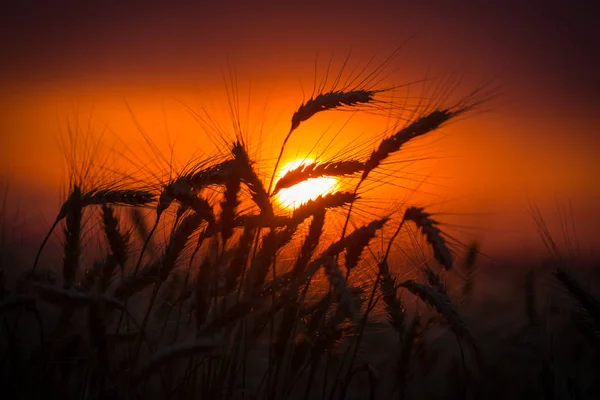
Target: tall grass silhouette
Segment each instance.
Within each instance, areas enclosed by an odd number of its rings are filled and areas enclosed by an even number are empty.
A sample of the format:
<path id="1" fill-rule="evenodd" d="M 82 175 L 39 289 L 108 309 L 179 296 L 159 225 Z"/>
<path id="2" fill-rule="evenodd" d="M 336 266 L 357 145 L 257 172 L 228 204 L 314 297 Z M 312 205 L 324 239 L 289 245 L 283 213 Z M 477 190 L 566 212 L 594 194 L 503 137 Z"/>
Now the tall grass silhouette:
<path id="1" fill-rule="evenodd" d="M 284 139 L 269 182 L 262 181 L 242 134 L 229 143 L 229 153 L 220 158 L 191 162 L 183 172 L 153 188 L 148 185 L 125 187 L 120 181 L 97 184 L 87 173 L 71 177 L 68 194 L 31 267 L 10 290 L 2 280 L 0 311 L 3 322 L 3 385 L 14 397 L 39 398 L 52 394 L 59 398 L 113 399 L 118 398 L 211 399 L 350 398 L 494 398 L 484 385 L 494 373 L 486 342 L 467 322 L 473 306 L 474 267 L 478 246 L 470 246 L 463 267 L 455 266 L 458 255 L 449 245 L 442 226 L 427 209 L 415 203 L 352 228 L 348 222 L 360 197 L 370 193 L 358 191 L 393 154 L 401 154 L 405 145 L 476 109 L 489 97 L 479 89 L 453 104 L 417 105 L 399 128 L 381 140 L 367 158 L 320 161 L 300 166 L 274 181 L 289 136 L 310 118 L 334 110 L 397 112 L 395 103 L 377 98 L 395 88 L 378 88 L 384 63 L 367 74 L 358 74 L 341 83 L 341 73 L 326 91 L 325 83 L 291 115 L 291 127 Z M 424 280 L 402 279 L 388 254 L 399 234 L 410 228 L 428 244 L 432 264 L 419 268 Z M 276 193 L 307 180 L 325 176 L 352 180 L 355 189 L 324 194 L 287 213 L 275 204 Z M 575 303 L 576 325 L 597 342 L 600 323 L 598 300 L 560 265 L 554 276 Z M 61 277 L 47 273 L 42 253 L 49 237 L 62 223 L 63 263 Z M 366 354 L 379 311 L 385 314 L 391 339 L 377 366 Z M 98 221 L 94 231 L 105 245 L 103 254 L 91 264 L 84 261 L 86 225 L 94 218 Z M 559 370 L 544 358 L 542 386 L 556 394 Z M 428 376 L 445 367 L 451 374 L 437 393 L 422 388 Z M 444 277 L 458 268 L 466 278 L 459 303 Z M 457 342 L 441 350 L 431 343 L 434 331 L 450 332 Z M 570 383 L 569 390 L 583 398 L 597 392 L 598 386 Z M 358 272 L 374 274 L 370 280 L 354 279 Z M 372 243 L 382 241 L 387 251 L 378 253 Z M 374 257 L 376 268 L 364 261 L 368 252 Z M 340 229 L 331 220 L 342 215 Z M 157 233 L 161 229 L 166 239 L 162 245 Z M 538 329 L 534 317 L 527 324 Z M 394 235 L 382 234 L 395 226 Z"/>

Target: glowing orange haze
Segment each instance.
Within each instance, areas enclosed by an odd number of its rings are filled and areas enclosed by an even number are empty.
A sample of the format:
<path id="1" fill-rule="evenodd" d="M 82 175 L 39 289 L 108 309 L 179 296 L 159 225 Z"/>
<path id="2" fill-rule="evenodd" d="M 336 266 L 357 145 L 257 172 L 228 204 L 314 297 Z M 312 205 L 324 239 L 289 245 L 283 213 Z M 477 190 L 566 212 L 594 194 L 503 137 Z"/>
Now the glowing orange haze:
<path id="1" fill-rule="evenodd" d="M 600 124 L 588 105 L 567 109 L 570 99 L 558 96 L 560 89 L 532 81 L 510 89 L 503 99 L 486 107 L 493 112 L 472 115 L 408 146 L 372 178 L 389 184 L 377 186 L 377 181 L 365 186 L 361 194 L 363 207 L 383 212 L 397 207 L 402 201 L 427 205 L 431 211 L 448 213 L 437 218 L 449 223 L 446 227 L 454 237 L 463 240 L 479 238 L 490 253 L 507 254 L 529 250 L 540 243 L 527 210 L 528 201 L 540 205 L 551 225 L 558 227 L 556 204 L 571 205 L 582 248 L 589 248 L 598 241 L 594 226 L 600 215 L 600 187 L 597 183 L 597 153 Z M 232 139 L 233 126 L 222 74 L 204 68 L 202 78 L 173 75 L 142 77 L 125 73 L 95 73 L 96 81 L 75 74 L 72 78 L 28 84 L 21 82 L 5 86 L 0 110 L 3 126 L 1 152 L 3 167 L 10 171 L 13 194 L 21 199 L 19 206 L 27 215 L 29 225 L 40 231 L 46 227 L 38 221 L 52 219 L 59 206 L 61 181 L 65 180 L 64 158 L 57 144 L 77 119 L 83 137 L 88 129 L 96 136 L 103 135 L 103 145 L 96 156 L 113 152 L 108 164 L 112 171 L 160 172 L 163 180 L 168 178 L 170 163 L 176 172 L 192 158 L 214 156 L 216 139 L 211 140 L 187 107 L 199 113 L 204 107 L 223 135 Z M 294 109 L 310 95 L 314 75 L 313 54 L 294 56 L 283 52 L 277 62 L 270 63 L 250 55 L 240 60 L 236 78 L 242 126 L 261 177 L 267 182 Z M 372 114 L 322 113 L 301 126 L 288 143 L 282 165 L 298 159 L 366 158 L 381 138 L 389 120 Z M 394 72 L 385 83 L 394 84 L 422 79 L 425 69 L 416 64 Z M 135 121 L 145 130 L 164 159 L 150 153 Z M 462 94 L 482 82 L 472 78 L 457 89 Z M 406 59 L 418 59 L 422 49 L 417 46 L 417 54 L 409 49 Z M 362 46 L 357 62 L 372 55 Z M 410 95 L 420 95 L 422 86 L 414 85 Z M 334 57 L 336 70 L 344 58 Z M 325 75 L 323 61 L 317 77 Z M 145 177 L 155 185 L 159 178 Z"/>
<path id="2" fill-rule="evenodd" d="M 592 173 L 595 161 L 589 149 L 581 149 L 570 143 L 536 142 L 526 136 L 536 127 L 537 121 L 523 121 L 519 124 L 495 113 L 479 115 L 453 124 L 428 138 L 421 140 L 396 157 L 384 170 L 396 174 L 397 178 L 382 178 L 390 183 L 361 193 L 365 204 L 391 209 L 392 204 L 408 199 L 408 203 L 431 204 L 431 210 L 456 214 L 439 217 L 460 226 L 449 228 L 453 235 L 463 239 L 476 237 L 498 252 L 519 251 L 537 241 L 531 220 L 526 211 L 527 201 L 538 203 L 546 212 L 550 222 L 556 221 L 555 203 L 571 201 L 582 245 L 586 245 L 585 236 L 593 226 L 585 216 L 596 213 L 600 190 Z M 148 167 L 155 161 L 167 178 L 168 165 L 142 151 L 146 146 L 123 99 L 127 100 L 135 117 L 167 160 L 170 153 L 169 144 L 175 144 L 173 155 L 176 168 L 194 157 L 214 154 L 215 148 L 200 125 L 181 103 L 198 111 L 208 97 L 214 105 L 206 109 L 229 138 L 232 132 L 223 85 L 216 85 L 196 93 L 166 88 L 161 90 L 141 89 L 134 91 L 105 90 L 99 91 L 52 88 L 44 93 L 27 90 L 14 91 L 8 98 L 3 119 L 8 135 L 3 137 L 2 158 L 11 171 L 14 192 L 19 193 L 24 205 L 35 205 L 39 211 L 30 211 L 31 220 L 44 216 L 47 222 L 58 208 L 60 182 L 65 178 L 64 162 L 56 141 L 66 132 L 68 118 L 73 123 L 78 112 L 80 129 L 84 132 L 89 128 L 97 135 L 103 132 L 104 142 L 98 154 L 114 151 L 109 167 L 119 172 Z M 292 135 L 282 164 L 307 157 L 326 159 L 342 151 L 343 157 L 366 157 L 376 144 L 363 145 L 384 131 L 386 120 L 371 115 L 355 116 L 348 121 L 351 113 L 320 114 Z M 249 118 L 242 114 L 242 123 L 248 121 L 250 149 L 259 161 L 257 166 L 263 179 L 267 181 L 284 133 L 289 129 L 289 116 L 302 100 L 296 85 L 290 85 L 265 104 L 266 92 L 253 89 Z M 560 131 L 565 128 L 559 119 L 546 128 Z M 402 160 L 422 157 L 426 160 L 403 164 Z M 139 157 L 133 165 L 124 158 L 133 154 Z"/>
<path id="3" fill-rule="evenodd" d="M 384 56 L 413 36 L 384 75 L 391 74 L 384 84 L 398 84 L 460 72 L 464 92 L 495 77 L 501 85 L 502 99 L 483 108 L 492 112 L 472 115 L 445 127 L 441 132 L 409 146 L 373 178 L 390 183 L 378 187 L 374 181 L 364 187 L 361 209 L 384 212 L 403 200 L 429 206 L 429 210 L 448 213 L 438 216 L 457 239 L 479 238 L 489 253 L 511 255 L 540 245 L 527 210 L 528 201 L 540 206 L 560 237 L 557 204 L 570 205 L 583 251 L 598 244 L 597 223 L 600 218 L 600 186 L 597 181 L 600 122 L 597 117 L 598 81 L 597 23 L 586 2 L 532 4 L 523 1 L 517 8 L 510 2 L 461 2 L 461 8 L 449 2 L 400 2 L 393 0 L 370 2 L 347 0 L 308 6 L 306 2 L 281 2 L 268 6 L 259 2 L 191 2 L 174 6 L 167 2 L 141 7 L 133 2 L 74 3 L 67 8 L 23 2 L 5 10 L 6 22 L 0 25 L 5 42 L 1 47 L 0 154 L 3 169 L 10 172 L 14 202 L 26 219 L 25 229 L 44 230 L 58 208 L 65 171 L 57 140 L 66 131 L 67 121 L 78 115 L 82 131 L 104 132 L 103 154 L 114 147 L 108 166 L 115 171 L 161 172 L 167 178 L 172 143 L 175 170 L 195 156 L 215 154 L 214 145 L 182 103 L 197 111 L 204 107 L 230 138 L 233 131 L 222 78 L 231 71 L 238 85 L 243 123 L 247 121 L 249 143 L 262 178 L 267 180 L 294 110 L 313 87 L 315 60 L 319 62 L 318 78 L 324 77 L 329 59 L 333 59 L 328 89 L 347 54 L 352 53 L 352 61 L 364 62 L 374 55 Z M 351 114 L 322 114 L 304 124 L 290 139 L 282 165 L 295 159 L 368 156 L 387 123 L 371 115 L 355 116 L 344 126 Z M 148 151 L 125 102 L 166 160 L 162 162 Z M 418 98 L 423 92 L 417 84 L 409 94 Z M 427 158 L 413 163 L 401 163 L 409 158 Z M 251 96 L 249 111 L 245 107 L 248 92 Z M 131 164 L 124 157 L 138 156 Z M 312 149 L 322 133 L 324 138 Z"/>

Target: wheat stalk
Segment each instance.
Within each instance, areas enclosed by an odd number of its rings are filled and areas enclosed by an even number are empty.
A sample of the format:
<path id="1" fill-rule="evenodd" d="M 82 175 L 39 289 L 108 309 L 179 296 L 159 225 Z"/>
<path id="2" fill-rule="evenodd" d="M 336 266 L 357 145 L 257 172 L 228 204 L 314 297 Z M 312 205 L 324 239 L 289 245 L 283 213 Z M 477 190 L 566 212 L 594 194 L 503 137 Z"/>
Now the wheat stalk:
<path id="1" fill-rule="evenodd" d="M 232 153 L 237 163 L 236 166 L 239 172 L 241 180 L 245 183 L 250 191 L 252 199 L 261 211 L 261 215 L 268 221 L 272 220 L 274 216 L 273 208 L 269 197 L 262 183 L 255 172 L 244 146 L 240 142 L 236 142 L 232 148 Z"/>
<path id="2" fill-rule="evenodd" d="M 445 295 L 447 295 L 446 286 L 439 274 L 435 272 L 426 264 L 423 269 L 424 274 L 427 281 L 430 286 Z"/>
<path id="3" fill-rule="evenodd" d="M 276 161 L 271 178 L 268 191 L 270 192 L 276 174 L 286 145 L 293 132 L 297 129 L 300 124 L 320 112 L 330 110 L 344 108 L 351 108 L 361 104 L 366 104 L 372 101 L 375 95 L 380 91 L 358 89 L 347 91 L 333 91 L 317 95 L 314 99 L 312 98 L 300 106 L 292 116 L 290 129 L 285 138 L 281 146 L 280 152 Z"/>
<path id="4" fill-rule="evenodd" d="M 297 208 L 293 212 L 290 220 L 287 226 L 296 226 L 302 223 L 307 218 L 327 209 L 341 207 L 352 203 L 358 198 L 355 194 L 347 192 L 340 192 L 342 191 L 321 195 L 315 199 L 310 200 Z"/>
<path id="5" fill-rule="evenodd" d="M 66 222 L 64 231 L 65 239 L 63 249 L 64 247 L 63 275 L 64 287 L 67 289 L 71 287 L 75 280 L 78 267 L 81 250 L 81 225 L 83 206 L 82 195 L 80 189 L 76 186 L 73 190 L 68 201 L 70 206 L 66 214 Z"/>
<path id="6" fill-rule="evenodd" d="M 333 289 L 334 298 L 336 298 L 344 311 L 345 315 L 351 319 L 354 319 L 357 314 L 357 310 L 354 299 L 348 287 L 346 280 L 341 272 L 338 264 L 334 257 L 329 257 L 324 261 L 323 265 L 325 273 Z"/>
<path id="7" fill-rule="evenodd" d="M 198 168 L 176 179 L 175 182 L 182 183 L 191 187 L 195 192 L 206 187 L 214 185 L 226 185 L 231 173 L 235 173 L 236 165 L 236 160 L 227 160 L 205 168 Z"/>
<path id="8" fill-rule="evenodd" d="M 414 207 L 409 207 L 405 212 L 403 219 L 406 221 L 413 221 L 425 236 L 427 241 L 432 247 L 436 260 L 448 270 L 452 268 L 453 262 L 452 254 L 448 248 L 444 239 L 441 235 L 441 231 L 435 226 L 439 223 L 431 218 L 430 219 L 430 214 L 425 212 L 424 208 Z"/>
<path id="9" fill-rule="evenodd" d="M 236 284 L 239 279 L 245 272 L 246 267 L 251 249 L 252 242 L 254 241 L 256 233 L 256 226 L 252 223 L 247 222 L 244 227 L 242 234 L 239 240 L 233 256 L 225 275 L 225 290 L 230 291 L 234 289 Z"/>
<path id="10" fill-rule="evenodd" d="M 296 168 L 287 172 L 282 178 L 278 180 L 273 192 L 272 195 L 277 194 L 280 190 L 288 188 L 309 179 L 313 179 L 325 176 L 332 177 L 339 177 L 351 175 L 361 171 L 364 167 L 364 163 L 356 160 L 349 160 L 347 161 L 340 161 L 332 162 L 303 164 Z"/>
<path id="11" fill-rule="evenodd" d="M 128 238 L 119 232 L 119 221 L 114 213 L 114 209 L 107 205 L 103 205 L 102 212 L 104 230 L 113 257 L 114 257 L 121 267 L 121 272 L 123 273 L 128 256 Z"/>
<path id="12" fill-rule="evenodd" d="M 317 246 L 323 231 L 325 220 L 325 209 L 320 207 L 314 214 L 309 229 L 308 234 L 302 245 L 299 255 L 292 270 L 292 279 L 297 278 L 303 271 L 310 260 Z"/>
<path id="13" fill-rule="evenodd" d="M 385 305 L 385 309 L 387 313 L 390 325 L 397 331 L 402 340 L 405 329 L 405 312 L 399 297 L 397 296 L 396 289 L 396 279 L 394 278 L 389 270 L 389 266 L 386 258 L 384 258 L 378 265 L 381 276 L 381 288 L 380 288 Z"/>
<path id="14" fill-rule="evenodd" d="M 155 195 L 149 191 L 141 190 L 133 190 L 129 189 L 127 190 L 95 189 L 86 193 L 82 196 L 83 206 L 94 205 L 106 205 L 110 204 L 117 205 L 122 205 L 137 206 L 146 205 L 155 201 Z"/>
<path id="15" fill-rule="evenodd" d="M 449 322 L 451 328 L 459 340 L 466 340 L 472 347 L 475 351 L 477 356 L 479 355 L 479 347 L 469 328 L 459 314 L 447 294 L 441 292 L 430 286 L 418 283 L 411 280 L 407 280 L 399 284 L 400 287 L 404 287 L 423 301 L 432 307 Z"/>
<path id="16" fill-rule="evenodd" d="M 165 186 L 165 187 L 160 196 L 157 208 L 157 216 L 160 216 L 169 206 L 175 200 L 193 210 L 211 224 L 215 223 L 215 219 L 212 206 L 204 199 L 195 194 L 190 186 L 180 181 L 175 181 Z"/>
<path id="17" fill-rule="evenodd" d="M 231 172 L 228 177 L 225 186 L 225 190 L 221 204 L 221 211 L 220 215 L 221 227 L 220 231 L 223 242 L 223 246 L 225 246 L 225 242 L 230 238 L 233 233 L 235 216 L 236 216 L 236 210 L 240 203 L 238 199 L 238 195 L 241 187 L 241 179 L 235 170 Z"/>
<path id="18" fill-rule="evenodd" d="M 352 91 L 334 91 L 320 94 L 313 98 L 311 98 L 303 104 L 299 106 L 292 116 L 291 121 L 291 126 L 290 131 L 297 129 L 300 123 L 309 119 L 319 112 L 336 109 L 356 107 L 361 104 L 365 104 L 374 100 L 374 96 L 380 91 L 370 90 L 354 90 Z"/>

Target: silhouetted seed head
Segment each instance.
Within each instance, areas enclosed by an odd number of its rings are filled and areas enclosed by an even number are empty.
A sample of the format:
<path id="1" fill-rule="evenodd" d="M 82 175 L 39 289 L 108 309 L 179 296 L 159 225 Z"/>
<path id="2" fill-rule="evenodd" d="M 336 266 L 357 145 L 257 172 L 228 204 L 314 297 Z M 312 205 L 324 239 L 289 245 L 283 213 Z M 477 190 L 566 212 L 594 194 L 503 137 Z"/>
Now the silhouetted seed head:
<path id="1" fill-rule="evenodd" d="M 128 238 L 123 235 L 119 230 L 119 221 L 115 214 L 111 206 L 103 205 L 102 210 L 103 224 L 105 233 L 112 255 L 120 265 L 122 270 L 124 269 L 128 256 Z"/>
<path id="2" fill-rule="evenodd" d="M 106 205 L 110 204 L 115 205 L 123 205 L 136 206 L 145 205 L 155 201 L 155 195 L 145 190 L 94 190 L 87 193 L 82 197 L 84 206 L 91 205 Z"/>
<path id="3" fill-rule="evenodd" d="M 388 320 L 391 326 L 399 333 L 401 338 L 404 334 L 405 328 L 404 324 L 405 318 L 405 314 L 401 302 L 396 293 L 396 279 L 394 278 L 389 270 L 387 259 L 383 259 L 378 265 L 381 276 L 381 286 L 380 288 L 385 305 L 385 309 L 388 315 Z"/>
<path id="4" fill-rule="evenodd" d="M 251 246 L 256 234 L 257 229 L 255 225 L 251 223 L 247 223 L 244 227 L 241 237 L 238 241 L 236 249 L 225 276 L 225 288 L 227 292 L 234 289 L 240 277 L 245 269 L 251 250 Z"/>
<path id="5" fill-rule="evenodd" d="M 479 350 L 478 346 L 469 328 L 463 320 L 447 295 L 427 285 L 408 280 L 398 285 L 407 289 L 426 303 L 435 309 L 438 313 L 446 318 L 456 336 L 461 340 L 466 340 L 473 348 L 477 353 Z"/>
<path id="6" fill-rule="evenodd" d="M 431 245 L 434 253 L 434 256 L 438 262 L 448 270 L 452 268 L 453 262 L 452 254 L 448 248 L 444 239 L 441 235 L 441 231 L 436 226 L 438 223 L 434 220 L 430 218 L 430 214 L 426 213 L 423 208 L 415 207 L 410 207 L 405 211 L 404 220 L 414 222 L 421 230 L 429 244 Z"/>
<path id="7" fill-rule="evenodd" d="M 335 256 L 345 249 L 349 246 L 361 241 L 365 238 L 373 238 L 377 230 L 381 229 L 389 220 L 388 216 L 384 218 L 372 221 L 368 224 L 357 229 L 339 241 L 332 244 L 328 249 L 324 251 L 322 257 Z"/>
<path id="8" fill-rule="evenodd" d="M 370 241 L 375 237 L 376 231 L 374 230 L 365 230 L 364 234 L 358 235 L 350 235 L 348 240 L 349 242 L 346 249 L 345 265 L 348 273 L 354 268 L 358 265 L 361 256 L 363 251 L 368 245 Z"/>
<path id="9" fill-rule="evenodd" d="M 235 216 L 237 208 L 240 203 L 238 199 L 238 195 L 241 187 L 241 179 L 233 170 L 227 180 L 225 186 L 225 191 L 223 195 L 223 199 L 221 202 L 221 212 L 220 216 L 222 241 L 226 241 L 230 238 L 233 233 Z"/>
<path id="10" fill-rule="evenodd" d="M 376 168 L 393 153 L 399 151 L 405 143 L 417 137 L 433 131 L 437 129 L 443 124 L 456 115 L 456 113 L 449 110 L 435 110 L 429 114 L 416 120 L 390 137 L 381 142 L 377 150 L 372 153 L 365 165 L 361 181 L 364 181 L 372 170 Z"/>
<path id="11" fill-rule="evenodd" d="M 429 285 L 444 294 L 446 294 L 446 288 L 444 283 L 439 275 L 435 272 L 427 265 L 423 269 L 424 274 Z"/>
<path id="12" fill-rule="evenodd" d="M 164 281 L 175 266 L 178 258 L 185 247 L 190 236 L 198 229 L 200 225 L 205 219 L 205 215 L 198 213 L 194 213 L 184 218 L 182 222 L 173 233 L 163 255 L 160 277 Z"/>
<path id="13" fill-rule="evenodd" d="M 363 170 L 364 166 L 362 162 L 354 160 L 343 161 L 320 163 L 312 163 L 300 166 L 287 172 L 277 183 L 272 195 L 276 194 L 281 190 L 293 186 L 306 180 L 327 176 L 330 177 L 338 177 L 352 175 Z"/>
<path id="14" fill-rule="evenodd" d="M 79 285 L 80 290 L 87 291 L 91 291 L 95 284 L 99 282 L 99 288 L 100 292 L 105 292 L 108 288 L 113 277 L 116 267 L 118 263 L 115 257 L 110 254 L 99 261 L 94 262 L 93 266 L 86 271 Z"/>
<path id="15" fill-rule="evenodd" d="M 159 215 L 167 209 L 174 200 L 175 200 L 203 216 L 211 224 L 215 222 L 213 210 L 209 203 L 204 199 L 200 197 L 193 191 L 189 185 L 179 181 L 175 181 L 165 186 L 165 187 L 159 198 L 159 203 L 157 209 L 157 214 Z"/>
<path id="16" fill-rule="evenodd" d="M 330 257 L 325 260 L 323 265 L 326 274 L 333 289 L 334 295 L 343 309 L 347 317 L 354 319 L 358 312 L 354 299 L 349 289 L 341 271 L 334 257 Z"/>
<path id="17" fill-rule="evenodd" d="M 294 210 L 291 219 L 290 224 L 295 225 L 299 225 L 307 218 L 312 215 L 330 208 L 342 207 L 342 206 L 350 204 L 358 198 L 354 193 L 346 192 L 336 192 L 320 196 L 303 204 Z"/>
<path id="18" fill-rule="evenodd" d="M 376 231 L 382 228 L 389 219 L 388 217 L 384 217 L 384 218 L 372 221 L 368 224 L 357 229 L 344 238 L 332 244 L 314 260 L 308 264 L 300 279 L 296 281 L 296 285 L 300 285 L 305 281 L 314 275 L 318 270 L 330 257 L 334 257 L 336 256 L 350 245 L 360 240 L 361 237 L 374 237 Z"/>
<path id="19" fill-rule="evenodd" d="M 302 245 L 299 256 L 297 258 L 292 271 L 292 279 L 297 278 L 303 272 L 319 242 L 319 240 L 322 234 L 325 222 L 325 209 L 316 210 L 310 225 L 308 234 Z"/>
<path id="20" fill-rule="evenodd" d="M 236 167 L 236 160 L 227 160 L 222 162 L 197 171 L 195 171 L 178 179 L 179 181 L 188 185 L 195 191 L 197 191 L 203 188 L 214 185 L 225 185 L 231 173 L 235 173 Z"/>
<path id="21" fill-rule="evenodd" d="M 274 216 L 273 208 L 266 190 L 256 173 L 246 151 L 240 142 L 236 142 L 232 148 L 232 152 L 237 162 L 236 167 L 241 179 L 247 186 L 251 194 L 252 199 L 261 211 L 261 215 L 270 221 Z"/>
<path id="22" fill-rule="evenodd" d="M 247 285 L 246 289 L 250 295 L 254 295 L 261 289 L 271 267 L 272 267 L 274 258 L 277 252 L 291 241 L 294 231 L 289 229 L 285 229 L 279 232 L 271 229 L 262 239 L 262 244 L 260 249 L 253 260 L 248 272 L 246 281 Z"/>
<path id="23" fill-rule="evenodd" d="M 372 101 L 377 91 L 356 90 L 347 92 L 341 91 L 337 91 L 320 94 L 313 99 L 309 99 L 305 104 L 301 105 L 293 115 L 291 121 L 291 131 L 295 130 L 301 123 L 309 119 L 319 112 L 334 109 L 339 109 L 345 107 L 352 107 Z"/>

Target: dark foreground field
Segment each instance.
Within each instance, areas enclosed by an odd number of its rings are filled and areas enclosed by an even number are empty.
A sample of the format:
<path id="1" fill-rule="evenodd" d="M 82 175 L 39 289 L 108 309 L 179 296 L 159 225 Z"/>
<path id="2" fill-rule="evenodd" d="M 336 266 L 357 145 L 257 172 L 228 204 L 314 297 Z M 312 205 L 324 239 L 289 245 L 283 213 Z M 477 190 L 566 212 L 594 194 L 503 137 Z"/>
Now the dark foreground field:
<path id="1" fill-rule="evenodd" d="M 159 230 L 173 228 L 164 240 L 148 234 L 154 211 L 139 206 L 86 205 L 90 230 L 84 232 L 99 243 L 93 257 L 84 250 L 79 216 L 66 211 L 62 245 L 62 255 L 50 263 L 51 255 L 41 256 L 35 268 L 19 265 L 15 247 L 4 246 L 0 318 L 1 385 L 4 398 L 142 398 L 146 399 L 229 398 L 353 398 L 596 399 L 600 394 L 600 309 L 598 264 L 580 264 L 551 251 L 536 264 L 483 265 L 475 244 L 458 254 L 418 246 L 411 252 L 433 255 L 427 263 L 378 253 L 377 239 L 391 244 L 400 225 L 384 218 L 350 229 L 343 239 L 319 244 L 330 221 L 325 219 L 327 206 L 348 205 L 342 194 L 327 195 L 296 210 L 290 217 L 275 218 L 272 226 L 260 226 L 261 213 L 233 216 L 228 234 L 224 215 L 214 221 L 203 204 L 167 217 Z M 421 209 L 408 208 L 400 223 L 426 246 L 436 246 L 432 218 Z M 135 192 L 136 202 L 155 201 Z M 120 193 L 95 192 L 94 196 L 124 195 Z"/>

